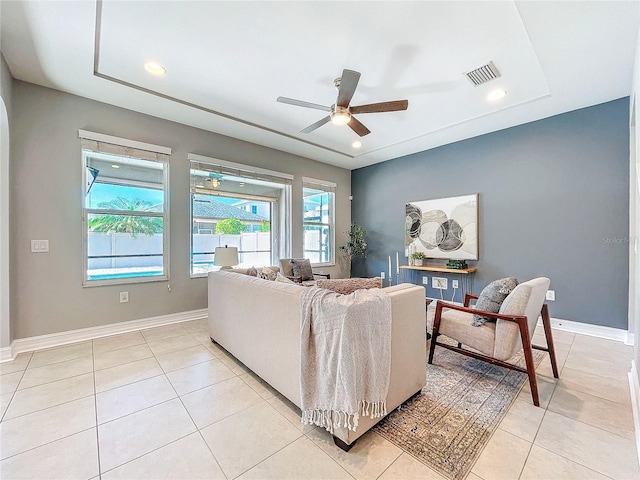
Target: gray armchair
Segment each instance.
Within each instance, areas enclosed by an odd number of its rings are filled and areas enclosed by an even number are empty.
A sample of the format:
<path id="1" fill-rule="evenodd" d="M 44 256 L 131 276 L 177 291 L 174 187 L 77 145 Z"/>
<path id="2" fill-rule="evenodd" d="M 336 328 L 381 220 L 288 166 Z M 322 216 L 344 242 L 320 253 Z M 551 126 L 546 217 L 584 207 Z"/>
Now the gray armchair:
<path id="1" fill-rule="evenodd" d="M 315 277 L 319 276 L 330 280 L 330 274 L 326 273 L 320 273 L 312 272 L 313 280 L 306 280 L 298 276 L 294 275 L 294 270 L 291 258 L 281 258 L 280 263 L 282 272 L 282 276 L 283 275 L 293 281 L 306 285 L 315 285 Z M 298 260 L 305 260 L 303 259 L 295 259 Z"/>
<path id="2" fill-rule="evenodd" d="M 532 348 L 549 352 L 554 377 L 558 379 L 558 373 L 549 315 L 547 307 L 544 303 L 546 292 L 550 283 L 548 278 L 540 277 L 518 285 L 505 299 L 498 313 L 484 312 L 470 307 L 470 301 L 479 297 L 468 293 L 465 297 L 464 306 L 438 301 L 435 312 L 428 363 L 432 364 L 436 345 L 480 360 L 528 374 L 534 406 L 539 406 L 539 399 Z M 548 347 L 532 346 L 531 341 L 539 315 L 541 315 Z M 507 361 L 523 348 L 526 369 Z M 495 318 L 496 322 L 488 322 L 481 326 L 472 326 L 474 314 Z M 441 334 L 458 342 L 457 346 L 437 341 Z M 462 346 L 474 349 L 469 350 Z"/>

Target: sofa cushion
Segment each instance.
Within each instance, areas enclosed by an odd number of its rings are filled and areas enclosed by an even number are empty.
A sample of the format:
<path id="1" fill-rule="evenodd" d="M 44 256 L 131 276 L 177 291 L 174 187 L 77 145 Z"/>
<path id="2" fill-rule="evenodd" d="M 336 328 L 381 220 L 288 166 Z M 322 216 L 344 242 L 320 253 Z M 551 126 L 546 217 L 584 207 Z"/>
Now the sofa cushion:
<path id="1" fill-rule="evenodd" d="M 277 272 L 275 280 L 277 282 L 292 284 L 297 285 L 301 285 L 291 280 L 283 275 Z"/>
<path id="2" fill-rule="evenodd" d="M 268 267 L 264 267 L 259 271 L 257 276 L 262 279 L 273 281 L 276 280 L 277 276 L 277 272 Z"/>
<path id="3" fill-rule="evenodd" d="M 338 279 L 327 279 L 317 280 L 316 285 L 317 287 L 326 289 L 343 294 L 349 294 L 359 289 L 382 288 L 382 281 L 380 277 L 375 277 L 373 278 L 360 278 Z"/>
<path id="4" fill-rule="evenodd" d="M 257 277 L 258 273 L 257 269 L 253 266 L 249 268 L 248 268 L 246 272 L 246 275 Z"/>
<path id="5" fill-rule="evenodd" d="M 495 313 L 499 312 L 503 301 L 515 288 L 518 284 L 517 279 L 510 277 L 496 280 L 487 285 L 480 294 L 474 306 L 479 310 Z M 480 326 L 489 321 L 496 321 L 492 318 L 479 315 L 474 315 L 472 325 L 475 326 Z"/>
<path id="6" fill-rule="evenodd" d="M 309 259 L 291 259 L 291 263 L 294 277 L 300 277 L 302 281 L 307 281 L 314 280 L 313 274 L 311 266 Z"/>

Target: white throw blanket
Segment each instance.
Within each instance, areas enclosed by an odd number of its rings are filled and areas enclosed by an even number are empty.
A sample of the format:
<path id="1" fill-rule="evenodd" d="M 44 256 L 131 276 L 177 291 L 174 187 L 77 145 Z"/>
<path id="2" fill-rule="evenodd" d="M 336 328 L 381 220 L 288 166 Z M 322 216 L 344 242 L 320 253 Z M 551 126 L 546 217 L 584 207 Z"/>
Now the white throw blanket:
<path id="1" fill-rule="evenodd" d="M 348 295 L 342 295 L 312 286 L 303 293 L 301 313 L 301 363 L 300 367 L 302 423 L 322 426 L 333 434 L 334 428 L 345 427 L 355 432 L 360 414 L 376 418 L 386 415 L 386 398 L 389 386 L 391 355 L 391 298 L 380 289 L 358 290 Z"/>

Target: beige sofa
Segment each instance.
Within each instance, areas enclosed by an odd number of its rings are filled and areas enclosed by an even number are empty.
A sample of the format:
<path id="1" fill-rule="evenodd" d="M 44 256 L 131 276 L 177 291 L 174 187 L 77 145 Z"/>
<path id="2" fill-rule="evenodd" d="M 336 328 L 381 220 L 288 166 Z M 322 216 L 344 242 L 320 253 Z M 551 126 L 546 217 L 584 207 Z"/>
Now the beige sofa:
<path id="1" fill-rule="evenodd" d="M 271 281 L 227 271 L 210 272 L 208 284 L 209 326 L 211 339 L 223 347 L 294 404 L 300 408 L 300 323 L 302 291 L 308 287 Z M 392 314 L 391 364 L 390 384 L 387 399 L 387 408 L 389 412 L 422 389 L 426 382 L 426 339 L 425 291 L 423 287 L 410 284 L 402 284 L 383 289 L 391 296 Z M 343 428 L 335 430 L 334 437 L 336 444 L 345 450 L 349 449 L 359 437 L 380 420 L 361 416 L 356 432 Z"/>

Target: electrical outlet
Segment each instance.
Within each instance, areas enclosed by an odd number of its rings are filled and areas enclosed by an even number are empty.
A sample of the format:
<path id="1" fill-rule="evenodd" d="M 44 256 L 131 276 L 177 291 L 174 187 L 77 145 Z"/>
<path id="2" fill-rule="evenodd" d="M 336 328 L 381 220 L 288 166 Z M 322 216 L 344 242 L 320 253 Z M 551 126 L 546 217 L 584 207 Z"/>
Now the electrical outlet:
<path id="1" fill-rule="evenodd" d="M 434 277 L 436 276 L 432 277 L 432 288 L 444 290 L 447 290 L 448 286 L 448 279 L 443 277 Z"/>
<path id="2" fill-rule="evenodd" d="M 428 275 L 427 277 L 426 275 L 422 277 L 422 281 L 423 285 L 427 285 L 429 284 L 429 280 Z"/>
<path id="3" fill-rule="evenodd" d="M 453 289 L 457 289 L 459 286 L 458 280 L 452 280 L 452 287 Z"/>
<path id="4" fill-rule="evenodd" d="M 123 292 L 121 292 L 119 293 L 120 303 L 125 303 L 129 302 L 129 292 L 127 291 Z"/>
<path id="5" fill-rule="evenodd" d="M 386 276 L 384 271 L 382 271 L 380 275 L 381 279 L 384 280 L 385 280 Z"/>
<path id="6" fill-rule="evenodd" d="M 555 291 L 553 290 L 547 290 L 546 295 L 546 300 L 553 301 L 555 301 Z"/>

